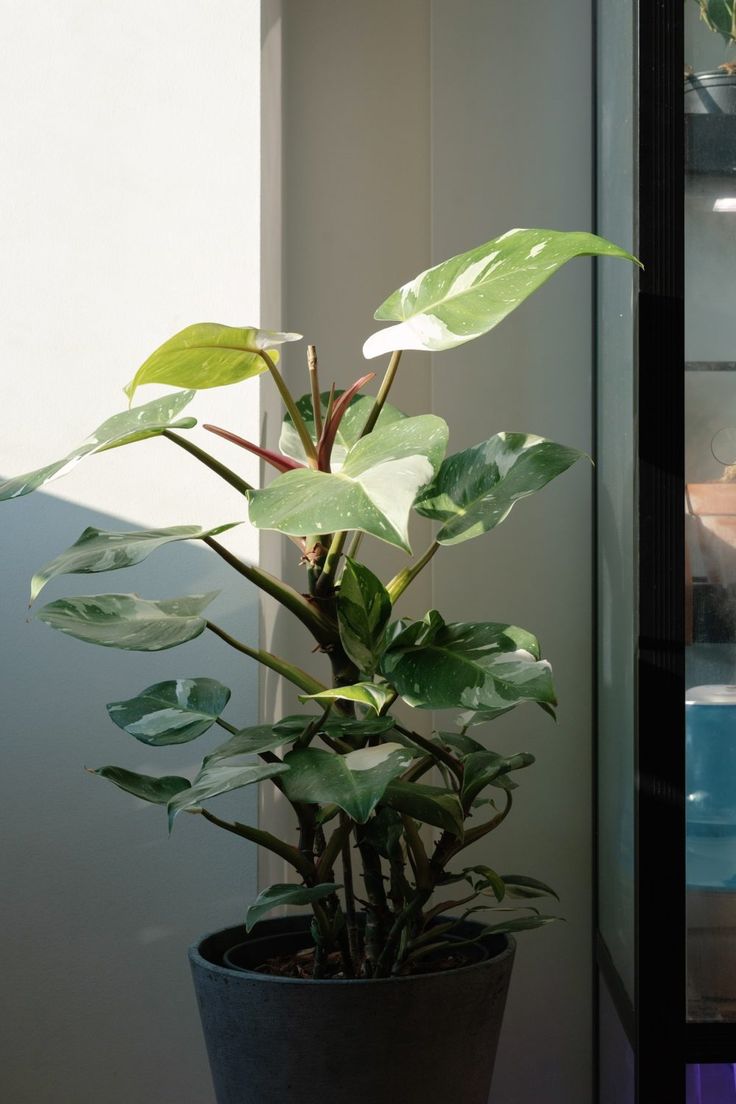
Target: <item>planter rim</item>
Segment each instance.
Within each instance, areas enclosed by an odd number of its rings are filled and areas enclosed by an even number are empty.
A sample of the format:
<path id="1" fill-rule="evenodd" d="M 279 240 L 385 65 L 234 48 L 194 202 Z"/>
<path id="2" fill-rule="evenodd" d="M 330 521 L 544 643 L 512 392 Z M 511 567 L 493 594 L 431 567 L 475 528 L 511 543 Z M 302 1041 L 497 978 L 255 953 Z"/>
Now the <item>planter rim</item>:
<path id="1" fill-rule="evenodd" d="M 488 969 L 514 956 L 515 941 L 512 935 L 505 933 L 492 933 L 505 940 L 505 946 L 501 951 L 482 960 L 450 970 L 425 972 L 421 974 L 386 978 L 334 979 L 309 979 L 282 977 L 240 969 L 234 969 L 211 961 L 201 953 L 200 948 L 205 941 L 227 933 L 240 934 L 243 930 L 243 924 L 238 924 L 230 927 L 216 930 L 203 935 L 190 945 L 188 953 L 190 963 L 202 969 L 212 971 L 223 977 L 272 984 L 299 986 L 337 987 L 343 989 L 350 987 L 369 985 L 373 986 L 414 982 L 446 976 L 456 977 L 476 970 Z"/>
<path id="2" fill-rule="evenodd" d="M 697 89 L 699 85 L 704 84 L 710 85 L 717 84 L 732 84 L 736 83 L 736 74 L 730 74 L 718 69 L 695 72 L 684 78 L 684 82 L 685 90 L 692 89 Z"/>

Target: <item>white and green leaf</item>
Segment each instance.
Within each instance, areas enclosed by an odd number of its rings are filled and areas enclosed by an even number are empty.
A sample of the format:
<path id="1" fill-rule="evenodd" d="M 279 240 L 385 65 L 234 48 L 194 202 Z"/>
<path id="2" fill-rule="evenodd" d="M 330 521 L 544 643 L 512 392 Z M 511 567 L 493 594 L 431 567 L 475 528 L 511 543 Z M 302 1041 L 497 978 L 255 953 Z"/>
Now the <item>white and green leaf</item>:
<path id="1" fill-rule="evenodd" d="M 382 583 L 366 566 L 346 556 L 345 567 L 341 577 L 337 600 L 337 610 L 339 634 L 344 650 L 360 670 L 371 676 L 377 665 L 392 609 L 392 604 L 388 593 Z"/>
<path id="2" fill-rule="evenodd" d="M 585 454 L 534 435 L 515 433 L 498 433 L 487 441 L 449 457 L 444 461 L 432 483 L 421 492 L 414 504 L 418 514 L 444 523 L 436 538 L 440 544 L 451 545 L 479 536 L 503 522 L 516 502 L 540 490 Z"/>
<path id="3" fill-rule="evenodd" d="M 0 483 L 0 501 L 20 497 L 33 491 L 45 484 L 68 473 L 86 456 L 159 435 L 168 429 L 184 429 L 196 426 L 196 419 L 188 417 L 180 418 L 180 413 L 194 396 L 194 391 L 188 390 L 169 395 L 115 415 L 103 423 L 77 448 L 61 459 L 43 467 Z"/>
<path id="4" fill-rule="evenodd" d="M 253 327 L 233 327 L 215 323 L 198 323 L 187 327 L 173 336 L 156 349 L 138 370 L 133 380 L 123 389 L 131 401 L 137 388 L 145 384 L 164 384 L 196 390 L 233 384 L 255 376 L 266 370 L 266 363 L 259 354 L 265 350 L 275 363 L 279 354 L 275 346 L 302 338 L 299 334 L 269 332 Z"/>
<path id="5" fill-rule="evenodd" d="M 119 727 L 143 743 L 154 746 L 184 743 L 195 739 L 209 730 L 224 710 L 230 698 L 230 690 L 215 680 L 207 678 L 181 678 L 152 685 L 133 698 L 106 704 L 106 708 L 111 720 Z"/>
<path id="6" fill-rule="evenodd" d="M 438 351 L 455 347 L 487 333 L 522 303 L 568 261 L 579 256 L 609 256 L 637 262 L 632 255 L 609 241 L 589 233 L 516 228 L 497 238 L 423 272 L 392 294 L 376 311 L 375 319 L 397 323 L 372 335 L 363 345 L 364 356 L 369 359 L 395 350 L 414 349 Z"/>
<path id="7" fill-rule="evenodd" d="M 206 620 L 200 616 L 201 612 L 217 595 L 217 591 L 206 594 L 161 600 L 147 600 L 133 594 L 112 594 L 63 598 L 46 605 L 36 614 L 37 618 L 57 630 L 86 642 L 108 647 L 140 651 L 159 651 L 177 646 L 200 635 L 206 627 Z"/>
<path id="8" fill-rule="evenodd" d="M 204 766 L 187 790 L 181 790 L 168 801 L 168 817 L 170 830 L 177 815 L 182 811 L 199 809 L 203 802 L 220 795 L 255 784 L 261 781 L 287 772 L 288 768 L 282 763 L 257 763 L 244 766 L 227 766 L 216 764 L 208 764 Z"/>
<path id="9" fill-rule="evenodd" d="M 319 534 L 345 530 L 360 530 L 409 552 L 408 525 L 411 506 L 419 491 L 432 479 L 444 456 L 448 435 L 446 422 L 432 415 L 423 415 L 397 421 L 360 439 L 349 451 L 340 473 L 329 473 L 308 469 L 294 470 L 279 476 L 265 489 L 249 492 L 249 517 L 255 528 L 272 529 L 291 535 Z"/>
<path id="10" fill-rule="evenodd" d="M 299 701 L 315 700 L 324 704 L 340 700 L 347 701 L 366 706 L 379 714 L 385 706 L 395 699 L 395 693 L 390 686 L 368 682 L 363 682 L 346 686 L 330 688 L 314 695 L 303 695 L 299 697 Z"/>
<path id="11" fill-rule="evenodd" d="M 263 890 L 246 912 L 245 924 L 247 933 L 251 931 L 258 922 L 273 909 L 284 906 L 305 906 L 324 899 L 334 893 L 341 886 L 335 883 L 323 883 L 310 887 L 287 883 L 283 884 L 275 884 Z"/>
<path id="12" fill-rule="evenodd" d="M 388 743 L 353 751 L 344 756 L 313 748 L 296 749 L 285 756 L 284 761 L 290 772 L 282 780 L 284 791 L 290 801 L 317 804 L 327 803 L 337 805 L 360 824 L 365 823 L 381 799 L 389 783 L 405 771 L 414 759 L 412 753 L 398 743 Z"/>
<path id="13" fill-rule="evenodd" d="M 330 458 L 332 471 L 338 471 L 344 463 L 347 453 L 359 440 L 375 401 L 371 396 L 356 395 L 350 402 L 337 431 Z M 279 443 L 279 448 L 282 454 L 303 464 L 307 464 L 307 458 L 300 438 L 294 427 L 291 417 L 287 412 L 283 420 Z M 311 394 L 301 396 L 296 405 L 316 446 L 318 440 Z M 378 417 L 375 428 L 382 429 L 395 422 L 404 418 L 404 414 L 392 405 L 385 403 Z M 324 391 L 320 397 L 323 420 L 327 412 L 330 393 Z M 335 401 L 345 392 L 341 389 L 335 391 Z"/>
<path id="14" fill-rule="evenodd" d="M 75 543 L 39 570 L 32 578 L 30 604 L 34 601 L 45 585 L 53 578 L 65 574 L 94 573 L 121 569 L 138 564 L 154 551 L 167 544 L 175 541 L 203 539 L 226 531 L 240 523 L 234 522 L 207 529 L 193 525 L 141 531 L 115 532 L 105 531 L 90 527 L 84 530 Z"/>
<path id="15" fill-rule="evenodd" d="M 234 733 L 229 739 L 206 756 L 203 763 L 205 766 L 241 756 L 258 754 L 267 751 L 272 751 L 281 746 L 294 740 L 297 734 L 289 736 L 272 725 L 264 724 L 245 728 Z"/>

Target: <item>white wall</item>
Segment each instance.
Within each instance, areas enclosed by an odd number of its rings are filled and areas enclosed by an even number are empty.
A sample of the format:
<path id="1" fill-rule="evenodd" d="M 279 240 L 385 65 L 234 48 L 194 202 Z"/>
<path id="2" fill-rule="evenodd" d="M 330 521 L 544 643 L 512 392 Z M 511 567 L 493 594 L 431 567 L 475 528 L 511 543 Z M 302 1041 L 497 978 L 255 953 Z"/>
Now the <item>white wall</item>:
<path id="1" fill-rule="evenodd" d="M 212 1094 L 184 952 L 196 934 L 238 920 L 255 887 L 255 854 L 196 818 L 182 818 L 168 841 L 162 813 L 83 773 L 82 766 L 113 762 L 150 773 L 187 773 L 202 759 L 197 744 L 156 751 L 138 744 L 109 723 L 103 705 L 170 676 L 207 674 L 233 688 L 232 719 L 244 724 L 256 718 L 257 675 L 217 640 L 205 638 L 152 657 L 89 647 L 26 621 L 27 584 L 32 571 L 71 543 L 88 524 L 117 528 L 238 520 L 245 514 L 240 496 L 166 441 L 153 441 L 93 458 L 44 492 L 2 506 L 3 558 L 0 625 L 5 833 L 3 842 L 4 936 L 3 1004 L 9 1012 L 2 1035 L 3 1098 L 18 1104 L 129 1104 L 140 1101 L 205 1104 Z M 0 130 L 4 138 L 0 194 L 0 274 L 4 339 L 0 473 L 11 475 L 56 459 L 126 403 L 121 387 L 157 343 L 191 321 L 214 320 L 241 325 L 259 322 L 260 114 L 260 6 L 257 0 L 163 0 L 155 5 L 138 0 L 31 0 L 2 5 L 0 44 Z M 131 571 L 56 581 L 48 596 L 132 589 L 152 598 L 223 587 L 211 615 L 247 640 L 257 636 L 257 606 L 249 587 L 200 546 L 173 546 Z M 200 394 L 191 412 L 255 437 L 259 418 L 258 384 Z M 201 444 L 255 475 L 255 466 L 198 429 Z M 243 529 L 228 542 L 245 557 L 256 558 L 258 542 Z M 241 818 L 256 817 L 254 793 L 237 803 Z"/>

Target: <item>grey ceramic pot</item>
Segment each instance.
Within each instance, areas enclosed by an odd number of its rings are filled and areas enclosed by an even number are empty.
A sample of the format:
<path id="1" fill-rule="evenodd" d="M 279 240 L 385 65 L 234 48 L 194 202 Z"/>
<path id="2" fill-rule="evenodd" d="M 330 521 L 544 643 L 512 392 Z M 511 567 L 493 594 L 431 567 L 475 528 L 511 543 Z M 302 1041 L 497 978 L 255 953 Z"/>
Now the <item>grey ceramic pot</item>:
<path id="1" fill-rule="evenodd" d="M 348 981 L 310 981 L 280 978 L 223 966 L 223 955 L 246 938 L 243 926 L 210 934 L 191 947 L 189 955 L 218 1104 L 325 1104 L 394 1104 L 487 1104 L 515 948 L 512 937 L 496 936 L 487 942 L 488 957 L 454 970 L 393 979 Z M 256 931 L 261 961 L 287 946 L 309 944 L 308 921 L 300 916 L 262 922 Z M 465 937 L 481 933 L 482 925 L 467 921 L 458 931 Z"/>

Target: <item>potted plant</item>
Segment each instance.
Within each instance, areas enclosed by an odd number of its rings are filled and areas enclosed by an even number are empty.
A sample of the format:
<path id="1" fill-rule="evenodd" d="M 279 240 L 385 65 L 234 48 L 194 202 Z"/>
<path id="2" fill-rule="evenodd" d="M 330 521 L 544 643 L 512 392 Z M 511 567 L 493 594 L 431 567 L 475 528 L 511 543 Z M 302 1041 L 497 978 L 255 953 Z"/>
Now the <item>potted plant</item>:
<path id="1" fill-rule="evenodd" d="M 391 356 L 375 398 L 361 394 L 372 372 L 344 391 L 320 389 L 315 351 L 309 346 L 309 391 L 293 397 L 278 369 L 278 347 L 300 336 L 206 323 L 190 326 L 156 349 L 125 389 L 131 404 L 144 384 L 167 384 L 180 390 L 113 416 L 63 459 L 0 485 L 2 500 L 26 495 L 94 453 L 159 435 L 198 459 L 247 498 L 250 524 L 284 534 L 305 568 L 302 593 L 258 566 L 241 562 L 217 538 L 243 516 L 208 531 L 191 524 L 148 531 L 106 532 L 91 528 L 32 577 L 31 602 L 55 576 L 126 568 L 173 541 L 198 540 L 291 613 L 315 638 L 315 672 L 232 637 L 206 616 L 212 594 L 146 599 L 134 594 L 95 594 L 56 599 L 35 614 L 50 627 L 95 645 L 150 652 L 179 646 L 207 630 L 299 688 L 301 713 L 244 729 L 226 715 L 229 689 L 208 676 L 155 683 L 106 708 L 113 723 L 155 749 L 200 738 L 217 725 L 228 737 L 208 748 L 197 777 L 145 776 L 114 765 L 91 770 L 126 792 L 166 808 L 169 831 L 184 812 L 276 854 L 293 870 L 293 881 L 264 888 L 233 926 L 195 942 L 190 958 L 219 1103 L 268 1104 L 289 1098 L 307 1104 L 329 1098 L 369 1104 L 387 1100 L 481 1104 L 487 1097 L 517 933 L 552 921 L 534 901 L 555 892 L 534 876 L 506 873 L 464 859 L 466 848 L 498 828 L 509 816 L 519 773 L 534 762 L 523 750 L 507 757 L 488 749 L 486 725 L 520 704 L 533 703 L 554 717 L 556 699 L 551 670 L 532 632 L 491 621 L 453 622 L 440 612 L 396 608 L 416 577 L 439 551 L 483 535 L 503 522 L 516 501 L 539 490 L 581 458 L 580 451 L 522 432 L 499 432 L 473 447 L 446 457 L 448 427 L 439 415 L 399 411 L 387 401 L 403 349 L 444 350 L 487 333 L 571 258 L 589 255 L 633 259 L 624 250 L 592 234 L 515 230 L 418 275 L 388 298 L 374 316 L 391 324 L 366 340 L 365 357 Z M 198 390 L 246 381 L 267 370 L 283 398 L 285 412 L 278 453 L 241 438 L 234 427 L 204 427 L 262 458 L 277 475 L 258 490 L 186 437 L 196 421 L 184 411 Z M 216 796 L 268 780 L 293 809 L 294 838 L 280 839 L 262 827 L 222 819 L 210 807 Z M 379 579 L 367 564 L 373 539 L 410 553 L 408 526 L 412 510 L 438 524 L 434 541 L 387 582 Z M 401 703 L 413 710 L 460 710 L 456 724 L 426 737 L 394 709 Z M 309 909 L 308 915 L 270 916 L 281 905 Z"/>

